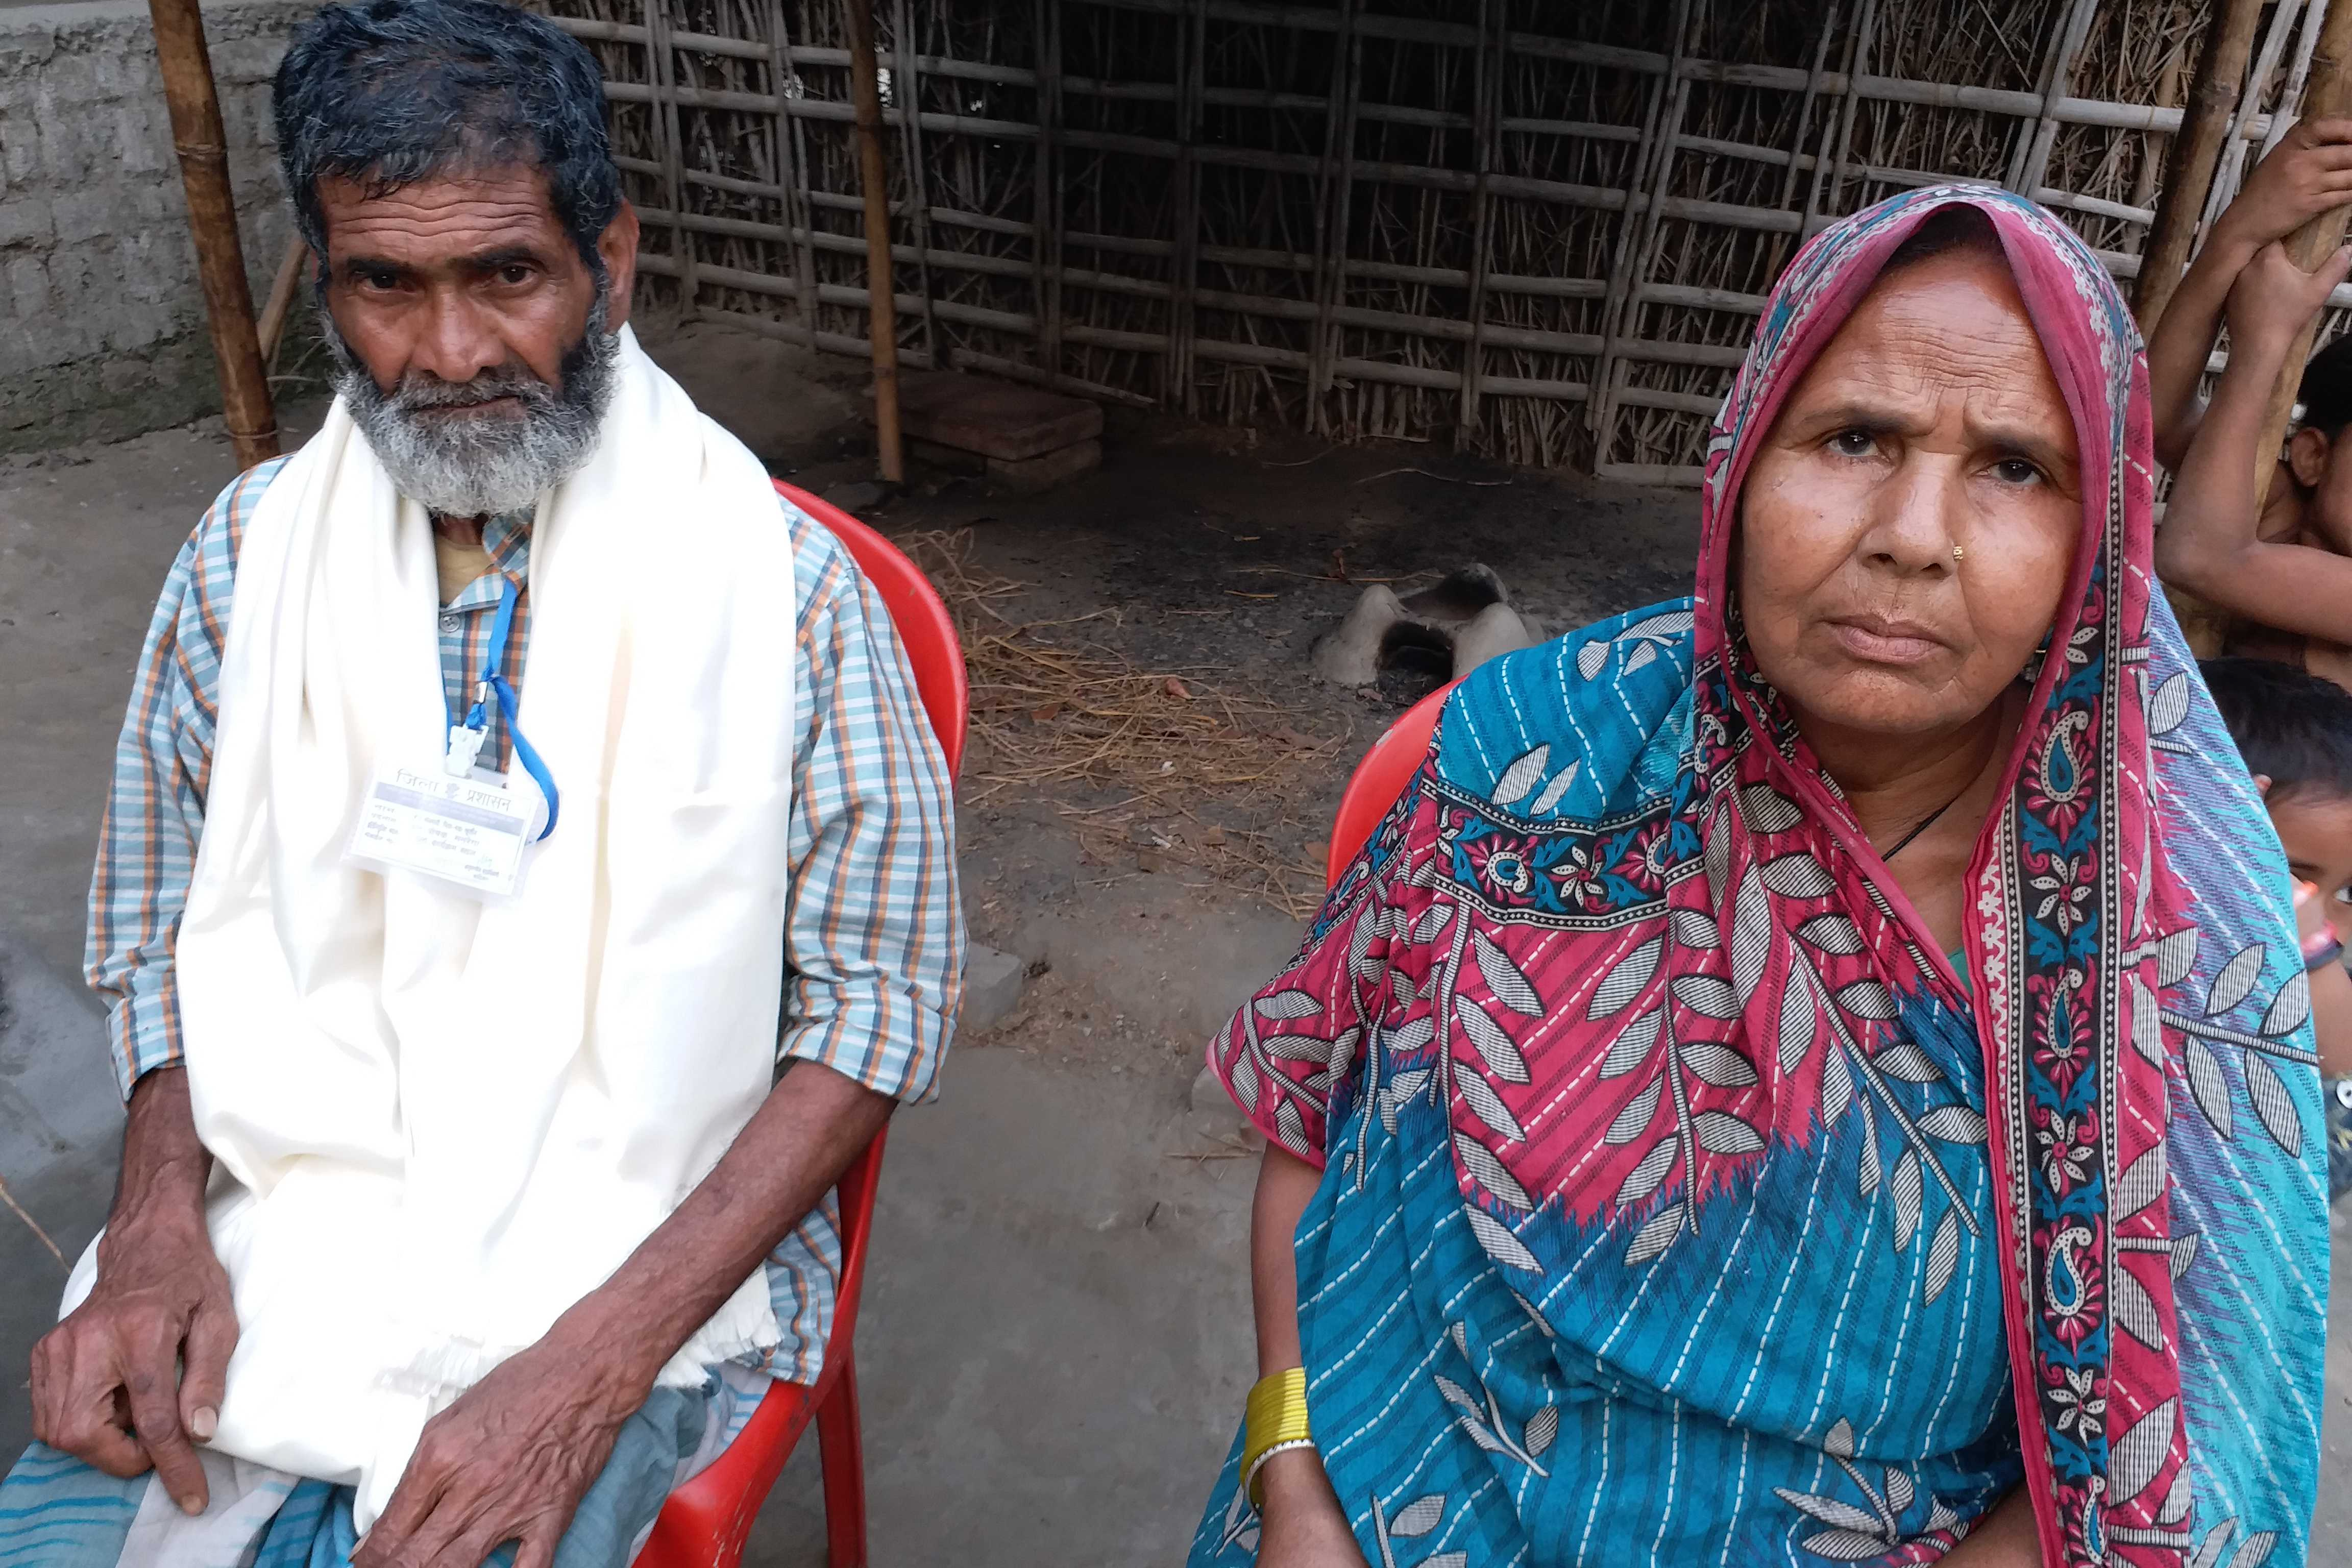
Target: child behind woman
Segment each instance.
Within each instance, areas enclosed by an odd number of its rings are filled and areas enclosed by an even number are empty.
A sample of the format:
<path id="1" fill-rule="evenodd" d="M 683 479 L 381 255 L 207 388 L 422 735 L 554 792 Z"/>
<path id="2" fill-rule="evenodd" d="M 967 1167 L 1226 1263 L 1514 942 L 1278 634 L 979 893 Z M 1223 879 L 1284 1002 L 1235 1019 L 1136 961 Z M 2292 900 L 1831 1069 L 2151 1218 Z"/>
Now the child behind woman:
<path id="1" fill-rule="evenodd" d="M 2344 274 L 2341 257 L 2306 276 L 2289 261 L 2277 242 L 2317 213 L 2352 201 L 2352 119 L 2324 119 L 2299 123 L 2262 163 L 2221 216 L 2149 334 L 2148 353 L 2156 455 L 2177 477 L 2158 542 L 2158 568 L 2168 588 L 2184 591 L 2222 615 L 2220 626 L 2204 634 L 2215 651 L 2277 658 L 2352 687 L 2352 343 L 2341 339 L 2313 357 L 2300 374 L 2301 420 L 2284 452 L 2262 452 L 2263 408 L 2296 334 Z M 2231 332 L 2231 363 L 2210 405 L 2200 407 L 2198 391 L 2226 305 Z"/>
<path id="2" fill-rule="evenodd" d="M 2345 972 L 2343 944 L 2352 934 L 2352 695 L 2327 680 L 2257 658 L 2207 660 L 2201 668 L 2216 705 L 2263 796 L 2295 879 L 2297 915 L 2311 980 L 2312 1012 L 2326 1091 L 2332 1199 L 2352 1189 L 2352 978 Z"/>

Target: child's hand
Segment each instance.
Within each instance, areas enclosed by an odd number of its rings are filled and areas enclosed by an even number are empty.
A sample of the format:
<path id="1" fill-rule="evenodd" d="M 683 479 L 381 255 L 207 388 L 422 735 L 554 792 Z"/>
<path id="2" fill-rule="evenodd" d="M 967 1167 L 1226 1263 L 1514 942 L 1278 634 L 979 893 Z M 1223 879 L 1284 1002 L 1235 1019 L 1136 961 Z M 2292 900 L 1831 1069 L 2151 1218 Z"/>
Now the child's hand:
<path id="1" fill-rule="evenodd" d="M 2271 153 L 2259 163 L 2219 220 L 2214 237 L 2255 249 L 2284 237 L 2310 218 L 2335 206 L 2352 203 L 2352 119 L 2335 118 L 2300 121 L 2290 129 Z"/>
<path id="2" fill-rule="evenodd" d="M 2226 316 L 2233 348 L 2284 353 L 2300 330 L 2324 307 L 2328 295 L 2352 270 L 2352 246 L 2342 247 L 2312 272 L 2306 274 L 2293 262 L 2279 241 L 2264 245 L 2241 272 L 2228 298 Z"/>

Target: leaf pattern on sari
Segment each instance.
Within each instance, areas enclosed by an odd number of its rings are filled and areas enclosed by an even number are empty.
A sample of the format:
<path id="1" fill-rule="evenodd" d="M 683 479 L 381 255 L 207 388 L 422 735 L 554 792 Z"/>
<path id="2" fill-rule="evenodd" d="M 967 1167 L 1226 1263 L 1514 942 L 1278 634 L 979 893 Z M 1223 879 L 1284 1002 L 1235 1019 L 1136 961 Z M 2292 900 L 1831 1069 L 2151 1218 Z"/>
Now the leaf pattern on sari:
<path id="1" fill-rule="evenodd" d="M 2214 1130 L 2224 1139 L 2235 1138 L 2238 1128 L 2231 1089 L 2221 1064 L 2226 1054 L 2236 1054 L 2247 1100 L 2262 1131 L 2290 1157 L 2301 1156 L 2304 1131 L 2292 1098 L 2274 1062 L 2316 1067 L 2316 1053 L 2293 1042 L 2311 1016 L 2308 979 L 2297 963 L 2268 994 L 2256 993 L 2268 956 L 2266 943 L 2253 942 L 2231 955 L 2210 980 L 2201 1006 L 2194 1016 L 2180 1007 L 2161 1007 L 2160 1024 L 2178 1032 L 2191 1098 Z M 2189 924 L 2165 939 L 2176 944 L 2159 955 L 2159 978 L 2173 973 L 2172 986 L 2187 981 L 2199 952 L 2198 928 Z M 2258 1014 L 2250 1023 L 2233 1025 L 2223 1020 L 2244 1010 Z"/>
<path id="2" fill-rule="evenodd" d="M 1906 1536 L 1901 1521 L 1920 1496 L 1915 1479 L 1906 1470 L 1894 1465 L 1873 1466 L 1880 1474 L 1880 1483 L 1874 1487 L 1856 1456 L 1852 1425 L 1841 1416 L 1822 1437 L 1822 1448 L 1863 1497 L 1866 1508 L 1835 1497 L 1775 1486 L 1774 1493 L 1811 1522 L 1802 1528 L 1819 1527 L 1797 1543 L 1809 1554 L 1832 1562 L 1861 1562 L 1884 1558 L 1916 1542 L 1934 1545 L 1939 1555 L 1967 1533 L 1955 1512 L 1931 1497 L 1927 1517 L 1918 1533 Z"/>

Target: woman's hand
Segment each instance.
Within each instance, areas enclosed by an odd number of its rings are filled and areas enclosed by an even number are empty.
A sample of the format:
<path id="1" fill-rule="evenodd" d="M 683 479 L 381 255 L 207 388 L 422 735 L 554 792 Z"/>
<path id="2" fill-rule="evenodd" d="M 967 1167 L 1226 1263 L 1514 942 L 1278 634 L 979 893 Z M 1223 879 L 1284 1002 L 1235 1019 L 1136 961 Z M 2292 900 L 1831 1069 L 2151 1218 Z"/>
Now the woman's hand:
<path id="1" fill-rule="evenodd" d="M 2302 328 L 2325 306 L 2329 294 L 2352 268 L 2352 247 L 2343 247 L 2308 274 L 2296 266 L 2279 241 L 2267 242 L 2241 272 L 2229 295 L 2226 315 L 2233 353 L 2243 351 L 2265 359 L 2283 357 Z"/>
<path id="2" fill-rule="evenodd" d="M 1258 1471 L 1264 1497 L 1257 1557 L 1258 1568 L 1366 1568 L 1366 1561 L 1324 1472 L 1318 1454 L 1309 1448 L 1276 1454 Z"/>
<path id="3" fill-rule="evenodd" d="M 2298 121 L 2258 165 L 2216 224 L 2213 243 L 2255 251 L 2286 237 L 2311 218 L 2335 206 L 2352 203 L 2352 119 L 2334 118 Z"/>

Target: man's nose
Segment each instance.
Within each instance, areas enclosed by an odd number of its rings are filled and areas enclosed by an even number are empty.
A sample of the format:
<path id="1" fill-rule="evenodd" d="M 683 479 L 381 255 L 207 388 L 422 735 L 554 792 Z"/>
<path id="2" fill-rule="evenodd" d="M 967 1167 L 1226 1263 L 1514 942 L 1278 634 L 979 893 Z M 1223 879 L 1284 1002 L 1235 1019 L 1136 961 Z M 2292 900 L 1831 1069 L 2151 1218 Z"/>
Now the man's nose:
<path id="1" fill-rule="evenodd" d="M 425 372 L 446 383 L 464 383 L 507 362 L 509 351 L 493 328 L 489 318 L 459 291 L 436 291 L 428 301 L 425 324 L 413 348 L 407 372 Z"/>

